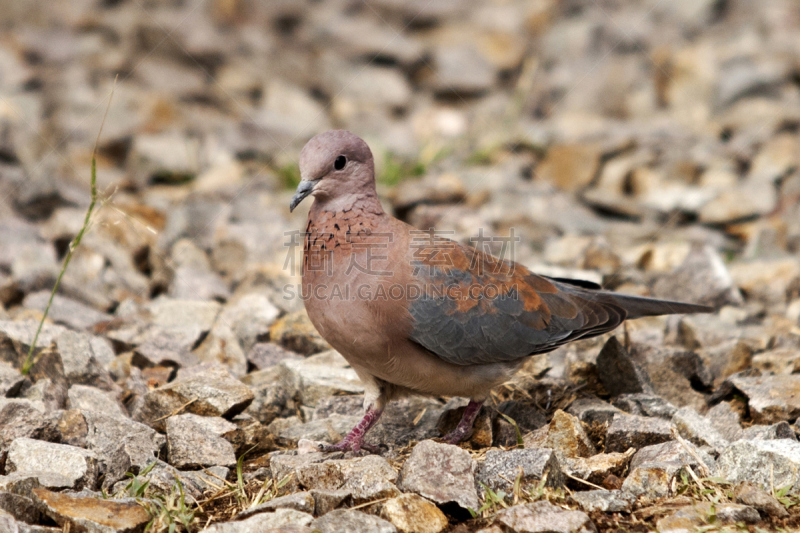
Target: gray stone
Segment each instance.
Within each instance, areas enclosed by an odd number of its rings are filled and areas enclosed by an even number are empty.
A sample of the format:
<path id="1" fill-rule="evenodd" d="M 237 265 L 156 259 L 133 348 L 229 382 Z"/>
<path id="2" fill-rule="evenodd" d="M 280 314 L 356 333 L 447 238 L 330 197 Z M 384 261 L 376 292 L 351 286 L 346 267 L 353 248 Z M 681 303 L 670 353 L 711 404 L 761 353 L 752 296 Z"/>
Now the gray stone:
<path id="1" fill-rule="evenodd" d="M 331 460 L 301 464 L 295 467 L 294 471 L 300 485 L 308 489 L 335 490 L 344 490 L 348 492 L 354 503 L 358 504 L 383 498 L 396 496 L 400 493 L 395 485 L 397 474 L 387 461 L 381 457 L 372 455 L 361 458 L 342 460 Z"/>
<path id="2" fill-rule="evenodd" d="M 24 399 L 12 399 L 0 398 L 0 451 L 7 449 L 15 439 L 25 437 L 50 441 L 58 441 L 57 416 L 47 413 L 43 402 Z"/>
<path id="3" fill-rule="evenodd" d="M 767 375 L 755 377 L 749 377 L 738 374 L 729 377 L 727 382 L 742 393 L 747 399 L 749 411 L 754 422 L 760 424 L 769 424 L 784 421 L 794 420 L 800 416 L 800 375 Z"/>
<path id="4" fill-rule="evenodd" d="M 17 395 L 25 382 L 26 382 L 26 377 L 21 374 L 18 370 L 7 363 L 0 361 L 0 397 L 13 397 Z"/>
<path id="5" fill-rule="evenodd" d="M 707 412 L 706 417 L 710 422 L 713 428 L 727 441 L 732 442 L 740 439 L 743 433 L 738 412 L 735 411 L 728 402 L 721 402 L 714 406 Z"/>
<path id="6" fill-rule="evenodd" d="M 656 499 L 666 497 L 670 495 L 673 481 L 680 473 L 684 469 L 685 465 L 675 461 L 656 461 L 644 463 L 631 470 L 622 485 L 622 490 L 637 497 L 643 495 L 652 499 Z"/>
<path id="7" fill-rule="evenodd" d="M 597 371 L 601 381 L 608 392 L 613 396 L 628 393 L 635 393 L 652 392 L 652 387 L 649 378 L 644 370 L 633 360 L 628 352 L 615 337 L 611 337 L 602 348 L 596 362 Z"/>
<path id="8" fill-rule="evenodd" d="M 345 509 L 334 510 L 315 520 L 311 523 L 311 527 L 324 533 L 360 532 L 367 533 L 397 533 L 397 529 L 389 522 L 378 517 L 357 511 Z"/>
<path id="9" fill-rule="evenodd" d="M 64 412 L 59 425 L 64 442 L 71 445 L 87 448 L 96 454 L 101 463 L 101 469 L 105 476 L 104 484 L 107 486 L 123 478 L 128 471 L 137 472 L 156 460 L 167 440 L 151 428 L 126 417 L 110 415 L 99 411 L 90 411 L 72 410 Z"/>
<path id="10" fill-rule="evenodd" d="M 776 490 L 789 486 L 791 491 L 797 493 L 800 489 L 800 443 L 795 440 L 781 439 L 783 440 L 741 440 L 731 444 L 721 452 L 717 462 L 719 476 L 733 483 L 742 482 L 752 482 L 765 487 L 770 487 L 774 486 Z"/>
<path id="11" fill-rule="evenodd" d="M 721 436 L 707 418 L 703 417 L 690 407 L 683 407 L 676 412 L 672 419 L 672 423 L 682 437 L 699 446 L 707 446 L 714 450 L 720 450 L 727 446 L 728 441 Z"/>
<path id="12" fill-rule="evenodd" d="M 6 476 L 0 476 L 0 490 L 6 491 L 28 497 L 32 497 L 32 490 L 36 488 L 43 487 L 55 490 L 62 490 L 72 488 L 73 484 L 72 480 L 62 475 L 52 472 L 43 471 L 35 472 L 23 472 L 8 473 Z"/>
<path id="13" fill-rule="evenodd" d="M 361 419 L 361 416 L 344 416 L 335 414 L 326 418 L 293 425 L 281 429 L 277 432 L 280 437 L 294 442 L 304 439 L 315 441 L 323 441 L 331 443 L 339 442 Z"/>
<path id="14" fill-rule="evenodd" d="M 604 482 L 608 476 L 622 477 L 631 459 L 634 454 L 633 449 L 630 449 L 624 453 L 615 452 L 611 453 L 601 453 L 585 458 L 580 457 L 574 458 L 565 458 L 561 463 L 561 467 L 563 471 L 571 476 L 588 481 L 595 484 L 600 484 Z"/>
<path id="15" fill-rule="evenodd" d="M 299 360 L 288 359 L 279 364 L 289 371 L 287 378 L 290 388 L 298 393 L 300 401 L 303 405 L 313 407 L 323 398 L 343 393 L 358 394 L 363 393 L 363 386 L 356 373 L 342 356 L 334 351 L 330 350 Z"/>
<path id="16" fill-rule="evenodd" d="M 172 282 L 167 293 L 170 297 L 181 300 L 196 300 L 200 301 L 217 300 L 224 300 L 230 297 L 230 291 L 228 287 L 218 274 L 209 270 L 200 270 L 196 268 L 184 266 L 181 266 L 175 269 Z"/>
<path id="17" fill-rule="evenodd" d="M 787 422 L 783 421 L 778 423 L 766 426 L 764 425 L 754 425 L 744 429 L 741 434 L 741 439 L 752 440 L 775 440 L 784 439 L 797 440 L 795 433 L 791 426 Z"/>
<path id="18" fill-rule="evenodd" d="M 751 482 L 743 482 L 734 488 L 733 496 L 737 503 L 748 505 L 768 517 L 785 518 L 789 516 L 787 509 L 772 495 Z"/>
<path id="19" fill-rule="evenodd" d="M 28 497 L 9 492 L 0 491 L 0 511 L 4 511 L 20 521 L 30 523 L 37 523 L 40 519 L 40 513 L 33 501 Z"/>
<path id="20" fill-rule="evenodd" d="M 217 523 L 203 530 L 208 533 L 262 533 L 268 531 L 295 531 L 286 526 L 299 527 L 308 526 L 312 524 L 313 516 L 307 513 L 287 508 L 282 508 L 271 512 L 260 513 L 240 521 Z"/>
<path id="21" fill-rule="evenodd" d="M 70 409 L 76 409 L 101 412 L 108 415 L 127 418 L 127 413 L 113 394 L 91 386 L 76 384 L 69 387 L 67 406 Z"/>
<path id="22" fill-rule="evenodd" d="M 674 415 L 678 408 L 661 397 L 653 394 L 643 393 L 627 394 L 621 395 L 613 399 L 613 404 L 617 407 L 630 414 L 651 417 L 656 417 L 670 420 Z"/>
<path id="23" fill-rule="evenodd" d="M 572 493 L 571 499 L 586 513 L 598 512 L 612 513 L 619 512 L 630 512 L 636 500 L 635 495 L 619 490 L 591 490 L 589 491 L 583 491 Z"/>
<path id="24" fill-rule="evenodd" d="M 54 298 L 47 317 L 57 324 L 62 324 L 72 329 L 79 330 L 88 330 L 97 324 L 111 320 L 112 316 L 71 298 L 57 294 Z M 28 294 L 23 301 L 23 307 L 44 311 L 52 291 L 46 290 Z"/>
<path id="25" fill-rule="evenodd" d="M 7 533 L 63 533 L 61 528 L 33 525 L 17 521 L 10 515 L 0 511 L 0 531 Z"/>
<path id="26" fill-rule="evenodd" d="M 453 93 L 464 95 L 469 95 L 484 92 L 491 88 L 494 82 L 494 71 L 490 64 L 486 61 L 474 47 L 470 45 L 460 46 L 441 46 L 434 51 L 435 72 L 432 82 L 432 86 L 435 91 L 446 94 Z"/>
<path id="27" fill-rule="evenodd" d="M 68 330 L 59 335 L 56 340 L 56 344 L 64 369 L 65 376 L 70 384 L 81 384 L 97 386 L 109 390 L 114 386 L 113 381 L 104 366 L 113 361 L 115 354 L 108 340 L 83 333 Z"/>
<path id="28" fill-rule="evenodd" d="M 475 465 L 469 453 L 459 447 L 426 440 L 416 445 L 401 469 L 398 487 L 405 492 L 414 492 L 438 504 L 455 503 L 465 509 L 479 509 L 479 503 L 473 475 Z"/>
<path id="29" fill-rule="evenodd" d="M 673 300 L 703 304 L 718 307 L 726 305 L 741 305 L 743 301 L 742 295 L 736 286 L 721 257 L 710 245 L 698 245 L 693 247 L 681 265 L 671 273 L 659 277 L 652 289 L 654 296 Z"/>
<path id="30" fill-rule="evenodd" d="M 51 472 L 69 479 L 73 488 L 79 489 L 86 488 L 94 488 L 99 474 L 99 461 L 94 452 L 68 445 L 51 443 L 25 438 L 19 438 L 14 440 L 8 450 L 6 469 L 10 472 Z"/>
<path id="31" fill-rule="evenodd" d="M 169 417 L 166 422 L 167 446 L 168 459 L 170 464 L 180 469 L 192 469 L 211 466 L 225 466 L 230 467 L 236 464 L 236 458 L 233 445 L 221 435 L 237 431 L 237 426 L 220 417 L 204 417 L 189 413 L 185 414 Z"/>
<path id="32" fill-rule="evenodd" d="M 589 533 L 598 531 L 586 513 L 578 511 L 566 511 L 545 501 L 521 505 L 517 505 L 499 512 L 496 517 L 497 522 L 511 531 L 522 533 Z"/>
<path id="33" fill-rule="evenodd" d="M 575 416 L 583 422 L 591 426 L 596 423 L 601 424 L 610 424 L 616 414 L 622 414 L 621 410 L 614 406 L 597 398 L 579 398 L 573 402 L 567 410 L 567 412 Z"/>
<path id="34" fill-rule="evenodd" d="M 308 492 L 298 492 L 289 495 L 277 497 L 257 506 L 247 509 L 239 513 L 235 518 L 237 520 L 242 520 L 259 513 L 276 511 L 278 509 L 292 509 L 306 513 L 314 514 L 315 502 L 314 497 Z"/>
<path id="35" fill-rule="evenodd" d="M 644 447 L 637 451 L 633 456 L 630 463 L 630 468 L 634 469 L 642 465 L 653 462 L 674 462 L 683 465 L 688 465 L 694 468 L 701 467 L 700 461 L 707 467 L 713 470 L 715 467 L 715 461 L 708 453 L 689 442 L 680 442 L 676 440 Z"/>
<path id="36" fill-rule="evenodd" d="M 241 379 L 253 392 L 254 398 L 246 412 L 264 424 L 268 424 L 279 417 L 287 417 L 296 412 L 295 392 L 293 380 L 289 378 L 289 371 L 284 366 L 280 365 L 249 373 Z"/>
<path id="37" fill-rule="evenodd" d="M 555 488 L 562 487 L 564 483 L 564 477 L 554 450 L 543 448 L 526 448 L 506 451 L 493 449 L 486 452 L 484 460 L 478 463 L 475 473 L 475 479 L 477 483 L 481 483 L 495 491 L 502 490 L 508 494 L 512 492 L 514 483 L 521 471 L 521 482 L 527 484 L 538 483 L 546 477 L 546 485 Z M 483 489 L 478 484 L 481 494 Z"/>
<path id="38" fill-rule="evenodd" d="M 134 414 L 134 418 L 162 431 L 165 427 L 165 418 L 184 411 L 204 416 L 216 416 L 231 417 L 245 409 L 253 399 L 253 393 L 249 388 L 231 376 L 223 366 L 214 366 L 202 374 L 183 379 L 178 379 L 160 388 L 150 391 L 144 396 L 142 404 Z"/>
<path id="39" fill-rule="evenodd" d="M 350 496 L 349 491 L 341 489 L 312 489 L 310 492 L 314 499 L 316 516 L 323 516 L 343 504 Z"/>
<path id="40" fill-rule="evenodd" d="M 298 360 L 302 359 L 301 355 L 287 350 L 276 344 L 272 343 L 259 342 L 254 344 L 251 349 L 247 352 L 247 357 L 248 363 L 252 365 L 256 370 L 263 370 L 274 366 L 285 360 L 289 359 Z"/>
<path id="41" fill-rule="evenodd" d="M 663 419 L 630 415 L 618 415 L 613 420 L 608 429 L 606 440 L 606 451 L 611 452 L 624 452 L 629 448 L 640 449 L 644 447 L 672 440 L 671 431 L 671 424 Z"/>

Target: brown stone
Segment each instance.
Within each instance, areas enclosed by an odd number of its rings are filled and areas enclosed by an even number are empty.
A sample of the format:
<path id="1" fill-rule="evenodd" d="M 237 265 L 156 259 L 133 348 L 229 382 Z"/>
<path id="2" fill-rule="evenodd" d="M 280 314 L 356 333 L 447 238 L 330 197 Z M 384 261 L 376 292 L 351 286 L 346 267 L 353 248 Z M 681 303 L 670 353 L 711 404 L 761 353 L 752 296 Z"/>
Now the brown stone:
<path id="1" fill-rule="evenodd" d="M 137 533 L 143 531 L 150 518 L 148 513 L 140 504 L 130 501 L 116 501 L 85 497 L 78 497 L 65 494 L 52 492 L 46 489 L 39 488 L 32 491 L 33 495 L 43 504 L 46 514 L 62 527 L 69 523 L 70 530 L 75 532 L 102 530 L 104 528 L 120 533 Z"/>

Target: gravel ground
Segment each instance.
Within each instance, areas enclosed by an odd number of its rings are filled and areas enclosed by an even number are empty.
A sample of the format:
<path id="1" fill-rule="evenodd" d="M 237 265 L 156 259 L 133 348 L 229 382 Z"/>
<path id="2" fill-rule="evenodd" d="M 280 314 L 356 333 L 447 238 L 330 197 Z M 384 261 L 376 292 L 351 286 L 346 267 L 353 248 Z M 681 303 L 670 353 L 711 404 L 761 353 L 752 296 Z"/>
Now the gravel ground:
<path id="1" fill-rule="evenodd" d="M 800 527 L 800 170 L 800 6 L 789 0 L 559 0 L 269 0 L 34 0 L 2 3 L 0 47 L 0 531 L 33 532 L 189 531 L 392 532 L 789 531 Z M 489 250 L 544 274 L 589 280 L 618 291 L 714 305 L 715 314 L 637 320 L 612 333 L 533 358 L 513 381 L 494 391 L 469 441 L 454 447 L 437 439 L 457 422 L 465 400 L 410 398 L 393 404 L 367 439 L 382 453 L 361 457 L 316 452 L 312 441 L 336 441 L 361 416 L 361 385 L 354 371 L 313 329 L 296 294 L 306 208 L 289 213 L 300 147 L 313 135 L 330 128 L 347 128 L 368 140 L 377 158 L 379 190 L 386 209 L 410 223 Z M 90 206 L 91 153 L 107 106 L 104 128 L 96 144 L 99 201 L 39 336 L 30 373 L 20 372 L 64 258 Z"/>

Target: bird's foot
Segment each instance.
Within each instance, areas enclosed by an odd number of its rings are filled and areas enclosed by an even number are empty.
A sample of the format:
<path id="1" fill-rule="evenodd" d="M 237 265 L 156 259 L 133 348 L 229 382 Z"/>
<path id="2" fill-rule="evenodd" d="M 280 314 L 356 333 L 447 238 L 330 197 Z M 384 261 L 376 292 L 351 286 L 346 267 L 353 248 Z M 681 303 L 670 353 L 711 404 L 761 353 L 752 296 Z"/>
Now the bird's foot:
<path id="1" fill-rule="evenodd" d="M 383 411 L 369 408 L 362 419 L 339 443 L 331 445 L 321 445 L 320 450 L 326 452 L 341 452 L 351 451 L 355 453 L 359 453 L 363 450 L 372 453 L 379 453 L 380 447 L 370 445 L 363 442 L 364 437 L 366 433 L 377 421 Z"/>
<path id="2" fill-rule="evenodd" d="M 453 444 L 457 444 L 464 440 L 472 431 L 474 422 L 481 408 L 483 401 L 478 402 L 470 400 L 470 401 L 466 407 L 461 419 L 455 429 L 446 434 L 443 439 L 446 443 Z"/>

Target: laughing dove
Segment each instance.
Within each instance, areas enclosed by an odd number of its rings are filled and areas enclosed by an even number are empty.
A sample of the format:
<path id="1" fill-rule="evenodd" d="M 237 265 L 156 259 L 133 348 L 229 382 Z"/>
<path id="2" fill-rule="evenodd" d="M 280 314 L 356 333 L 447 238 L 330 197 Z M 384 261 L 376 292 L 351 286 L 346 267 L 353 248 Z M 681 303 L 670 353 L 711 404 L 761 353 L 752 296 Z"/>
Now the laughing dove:
<path id="1" fill-rule="evenodd" d="M 708 307 L 607 292 L 588 282 L 550 278 L 532 273 L 526 267 L 411 227 L 384 211 L 376 193 L 373 156 L 366 142 L 350 132 L 338 130 L 318 134 L 303 147 L 299 161 L 301 181 L 289 207 L 292 211 L 309 194 L 315 199 L 309 213 L 304 245 L 302 292 L 309 318 L 321 335 L 345 357 L 365 385 L 365 416 L 342 441 L 325 449 L 360 451 L 365 433 L 376 423 L 389 400 L 409 394 L 467 397 L 470 401 L 458 425 L 444 440 L 456 444 L 468 435 L 478 411 L 492 388 L 508 380 L 530 355 L 546 353 L 568 342 L 609 332 L 627 319 L 657 315 L 713 311 Z"/>

